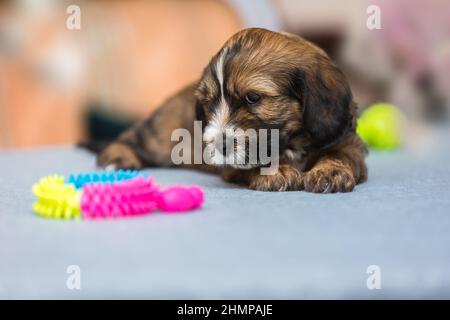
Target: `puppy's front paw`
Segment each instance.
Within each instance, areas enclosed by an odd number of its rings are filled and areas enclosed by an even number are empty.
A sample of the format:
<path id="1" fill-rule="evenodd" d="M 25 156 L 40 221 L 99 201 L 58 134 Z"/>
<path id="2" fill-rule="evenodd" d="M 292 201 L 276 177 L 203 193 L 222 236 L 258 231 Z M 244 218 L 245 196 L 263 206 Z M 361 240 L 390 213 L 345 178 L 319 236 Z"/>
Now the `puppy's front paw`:
<path id="1" fill-rule="evenodd" d="M 257 175 L 252 178 L 249 184 L 249 188 L 260 191 L 286 191 L 303 190 L 303 176 L 298 170 L 291 166 L 287 165 L 281 165 L 275 173 L 271 175 Z"/>
<path id="2" fill-rule="evenodd" d="M 355 184 L 355 180 L 351 170 L 345 166 L 337 163 L 332 162 L 321 164 L 313 168 L 305 174 L 304 186 L 306 191 L 319 193 L 351 192 L 354 188 Z"/>
<path id="3" fill-rule="evenodd" d="M 110 145 L 98 155 L 97 160 L 97 165 L 103 168 L 124 169 L 142 169 L 142 163 L 130 147 L 124 144 L 118 143 L 113 143 Z"/>

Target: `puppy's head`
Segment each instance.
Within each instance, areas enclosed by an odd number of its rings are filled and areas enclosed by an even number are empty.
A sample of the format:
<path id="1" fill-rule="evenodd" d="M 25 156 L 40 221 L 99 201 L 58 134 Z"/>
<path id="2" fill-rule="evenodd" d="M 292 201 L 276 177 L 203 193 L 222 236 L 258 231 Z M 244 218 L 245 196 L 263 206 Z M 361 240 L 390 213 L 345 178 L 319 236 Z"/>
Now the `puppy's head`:
<path id="1" fill-rule="evenodd" d="M 217 141 L 223 141 L 227 144 L 219 144 L 211 155 L 213 164 L 220 165 L 227 163 L 237 168 L 248 168 L 264 164 L 258 158 L 257 163 L 249 163 L 248 144 L 236 144 L 236 138 L 244 131 L 251 129 L 256 130 L 256 139 L 260 139 L 259 129 L 278 129 L 280 154 L 289 147 L 290 142 L 296 137 L 303 136 L 309 146 L 320 148 L 331 144 L 336 141 L 345 133 L 352 123 L 352 96 L 347 82 L 343 74 L 321 49 L 296 36 L 268 31 L 263 29 L 246 29 L 234 35 L 212 59 L 204 71 L 196 91 L 197 101 L 197 118 L 204 123 L 203 139 L 207 145 L 217 145 Z M 234 151 L 232 159 L 227 159 L 231 154 L 225 152 L 231 147 Z M 244 159 L 244 163 L 233 164 L 233 159 Z"/>

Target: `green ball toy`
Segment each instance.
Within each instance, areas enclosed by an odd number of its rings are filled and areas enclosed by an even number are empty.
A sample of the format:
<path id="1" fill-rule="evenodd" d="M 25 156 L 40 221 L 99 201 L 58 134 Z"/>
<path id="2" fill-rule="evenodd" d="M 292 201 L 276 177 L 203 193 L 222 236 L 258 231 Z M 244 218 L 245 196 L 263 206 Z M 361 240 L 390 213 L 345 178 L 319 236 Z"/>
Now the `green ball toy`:
<path id="1" fill-rule="evenodd" d="M 376 103 L 365 110 L 357 122 L 357 133 L 368 146 L 372 148 L 379 149 L 389 150 L 397 148 L 401 145 L 404 119 L 403 115 L 399 109 L 392 105 L 387 103 Z"/>

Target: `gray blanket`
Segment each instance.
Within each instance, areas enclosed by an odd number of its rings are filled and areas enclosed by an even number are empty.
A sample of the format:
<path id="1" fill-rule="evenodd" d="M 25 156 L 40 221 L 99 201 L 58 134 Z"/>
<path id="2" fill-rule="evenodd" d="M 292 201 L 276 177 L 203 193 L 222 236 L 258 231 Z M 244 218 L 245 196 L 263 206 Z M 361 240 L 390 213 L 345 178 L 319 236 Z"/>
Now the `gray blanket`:
<path id="1" fill-rule="evenodd" d="M 22 151 L 0 151 L 0 298 L 419 298 L 450 298 L 450 205 L 449 134 L 441 132 L 426 149 L 371 153 L 368 159 L 370 174 L 368 182 L 358 186 L 353 193 L 321 195 L 302 192 L 268 193 L 247 190 L 223 182 L 217 176 L 181 169 L 151 169 L 146 171 L 163 184 L 181 183 L 202 185 L 206 191 L 206 203 L 200 211 L 177 215 L 152 214 L 136 218 L 101 221 L 61 221 L 45 219 L 35 215 L 31 209 L 34 198 L 30 188 L 40 177 L 52 173 L 66 174 L 94 170 L 94 156 L 82 150 L 70 147 L 60 147 Z M 79 286 L 70 286 L 74 275 Z M 74 274 L 68 266 L 77 266 Z"/>

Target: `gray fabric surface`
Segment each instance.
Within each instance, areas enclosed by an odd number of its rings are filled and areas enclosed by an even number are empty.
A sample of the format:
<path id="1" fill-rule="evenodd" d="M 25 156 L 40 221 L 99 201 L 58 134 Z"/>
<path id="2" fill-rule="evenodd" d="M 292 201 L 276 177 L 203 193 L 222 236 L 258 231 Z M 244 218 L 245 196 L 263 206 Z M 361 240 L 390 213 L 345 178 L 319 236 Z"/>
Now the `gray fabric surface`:
<path id="1" fill-rule="evenodd" d="M 267 193 L 246 190 L 222 182 L 219 177 L 187 170 L 167 169 L 152 169 L 147 171 L 164 184 L 179 183 L 198 183 L 206 189 L 206 202 L 203 210 L 182 215 L 155 214 L 137 218 L 105 221 L 83 221 L 73 222 L 49 220 L 35 216 L 31 209 L 34 198 L 30 188 L 40 177 L 52 173 L 66 174 L 94 169 L 94 157 L 84 151 L 68 147 L 0 152 L 0 298 L 418 298 L 450 298 L 450 182 L 448 134 L 436 137 L 442 141 L 424 151 L 404 151 L 372 153 L 368 159 L 370 180 L 349 194 L 318 195 L 303 192 Z M 374 264 L 381 268 L 381 290 L 368 290 L 366 286 L 366 267 Z M 79 265 L 81 269 L 81 290 L 69 290 L 66 286 L 66 268 L 70 265 Z"/>

